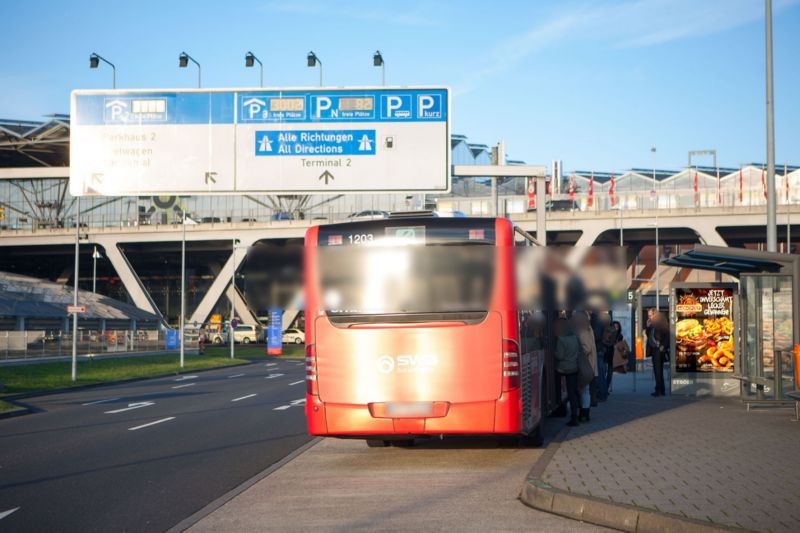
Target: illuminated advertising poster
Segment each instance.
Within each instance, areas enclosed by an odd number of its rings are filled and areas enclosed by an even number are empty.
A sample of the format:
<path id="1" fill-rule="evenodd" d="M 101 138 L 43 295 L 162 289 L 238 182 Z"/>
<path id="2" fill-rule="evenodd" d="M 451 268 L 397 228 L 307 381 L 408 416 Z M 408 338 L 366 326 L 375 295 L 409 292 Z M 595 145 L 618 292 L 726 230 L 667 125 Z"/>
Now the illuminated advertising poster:
<path id="1" fill-rule="evenodd" d="M 677 373 L 698 372 L 733 372 L 735 362 L 733 308 L 734 292 L 732 288 L 675 288 L 675 310 L 676 314 L 675 333 L 675 369 Z"/>

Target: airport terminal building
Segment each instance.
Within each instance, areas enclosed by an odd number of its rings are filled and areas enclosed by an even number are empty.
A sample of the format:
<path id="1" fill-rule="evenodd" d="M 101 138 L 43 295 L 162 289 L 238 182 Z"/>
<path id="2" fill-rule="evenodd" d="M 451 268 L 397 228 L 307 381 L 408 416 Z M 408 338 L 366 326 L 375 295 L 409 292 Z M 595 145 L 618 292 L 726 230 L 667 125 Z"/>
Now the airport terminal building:
<path id="1" fill-rule="evenodd" d="M 381 216 L 386 212 L 426 209 L 465 216 L 507 216 L 532 233 L 536 227 L 535 200 L 527 178 L 498 178 L 496 200 L 491 196 L 491 179 L 454 177 L 448 194 L 333 194 L 100 197 L 82 198 L 78 220 L 75 198 L 68 193 L 70 121 L 67 115 L 54 115 L 42 122 L 1 120 L 0 129 L 0 271 L 70 286 L 74 279 L 75 224 L 80 224 L 80 288 L 130 304 L 149 315 L 161 316 L 167 324 L 177 324 L 180 310 L 180 248 L 185 228 L 187 256 L 187 316 L 190 322 L 204 323 L 214 313 L 229 314 L 232 301 L 243 323 L 256 323 L 271 305 L 287 308 L 284 326 L 302 317 L 298 290 L 302 237 L 311 224 Z M 657 258 L 667 258 L 697 243 L 763 248 L 766 197 L 765 172 L 761 163 L 736 168 L 633 169 L 617 174 L 587 170 L 562 172 L 556 163 L 555 177 L 547 182 L 547 245 L 569 247 L 574 255 L 596 244 L 624 244 L 628 250 L 629 288 L 655 291 L 652 278 Z M 777 168 L 780 249 L 795 249 L 800 235 L 800 167 L 788 165 Z M 492 150 L 461 135 L 451 135 L 451 162 L 455 165 L 492 164 Z M 691 274 L 684 269 L 663 267 L 659 291 L 664 291 L 671 280 L 687 279 Z M 0 328 L 18 328 L 19 322 L 0 316 Z M 654 246 L 654 220 L 661 233 L 658 249 Z M 505 159 L 509 165 L 523 162 Z M 187 225 L 180 224 L 185 211 Z"/>

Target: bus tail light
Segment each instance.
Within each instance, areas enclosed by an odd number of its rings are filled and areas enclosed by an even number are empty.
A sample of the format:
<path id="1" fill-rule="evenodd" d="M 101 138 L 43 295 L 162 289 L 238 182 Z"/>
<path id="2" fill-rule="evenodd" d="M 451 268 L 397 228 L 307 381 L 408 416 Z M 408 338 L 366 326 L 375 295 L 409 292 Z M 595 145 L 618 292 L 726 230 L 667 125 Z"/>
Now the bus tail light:
<path id="1" fill-rule="evenodd" d="M 308 344 L 305 349 L 306 377 L 306 389 L 308 394 L 314 395 L 318 395 L 317 373 L 316 368 L 316 352 L 314 344 Z"/>
<path id="2" fill-rule="evenodd" d="M 517 343 L 509 339 L 503 339 L 503 357 L 502 366 L 503 386 L 502 390 L 506 392 L 520 387 L 520 357 Z"/>

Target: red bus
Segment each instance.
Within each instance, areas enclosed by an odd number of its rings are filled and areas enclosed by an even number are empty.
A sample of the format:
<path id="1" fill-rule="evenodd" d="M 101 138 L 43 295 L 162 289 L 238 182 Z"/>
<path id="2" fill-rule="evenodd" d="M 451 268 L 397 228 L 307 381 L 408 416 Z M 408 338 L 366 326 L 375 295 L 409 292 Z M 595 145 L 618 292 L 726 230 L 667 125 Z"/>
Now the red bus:
<path id="1" fill-rule="evenodd" d="M 533 238 L 505 218 L 440 218 L 418 215 L 311 227 L 305 235 L 306 391 L 307 428 L 311 435 L 366 439 L 369 446 L 409 443 L 418 437 L 453 435 L 516 435 L 529 444 L 541 445 L 544 418 L 560 402 L 561 388 L 556 383 L 552 363 L 552 335 L 548 334 L 554 317 L 552 288 L 541 282 L 536 271 L 520 272 L 516 264 L 521 251 L 537 246 Z M 536 280 L 538 294 L 518 299 L 519 279 Z"/>

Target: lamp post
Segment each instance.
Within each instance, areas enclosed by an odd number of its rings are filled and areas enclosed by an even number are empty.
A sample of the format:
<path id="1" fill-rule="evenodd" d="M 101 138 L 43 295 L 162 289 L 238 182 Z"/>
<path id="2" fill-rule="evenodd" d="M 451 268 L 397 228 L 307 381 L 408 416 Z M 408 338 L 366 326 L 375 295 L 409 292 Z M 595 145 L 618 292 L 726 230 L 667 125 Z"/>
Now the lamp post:
<path id="1" fill-rule="evenodd" d="M 766 117 L 767 151 L 767 170 L 766 185 L 768 189 L 767 198 L 767 252 L 777 252 L 777 210 L 775 176 L 774 117 L 773 72 L 772 33 L 772 0 L 765 0 L 765 15 L 766 63 Z"/>
<path id="2" fill-rule="evenodd" d="M 253 67 L 256 62 L 259 64 L 260 74 L 260 87 L 263 87 L 263 65 L 261 61 L 250 51 L 248 51 L 245 56 L 245 66 L 248 68 Z"/>
<path id="3" fill-rule="evenodd" d="M 181 265 L 181 288 L 180 295 L 181 295 L 180 310 L 180 368 L 184 369 L 185 343 L 185 290 L 186 286 L 185 277 L 186 267 L 185 269 L 186 233 L 186 213 L 184 208 L 181 207 L 182 223 Z"/>
<path id="4" fill-rule="evenodd" d="M 373 56 L 373 66 L 377 67 L 381 67 L 381 84 L 385 87 L 385 65 L 384 60 L 380 51 L 377 49 Z"/>
<path id="5" fill-rule="evenodd" d="M 92 53 L 90 56 L 90 68 L 94 69 L 98 68 L 100 61 L 104 62 L 112 68 L 112 88 L 116 89 L 116 70 L 114 64 L 109 61 L 96 53 Z"/>
<path id="6" fill-rule="evenodd" d="M 103 257 L 98 251 L 96 246 L 94 246 L 93 255 L 92 254 L 93 260 L 93 273 L 92 292 L 96 294 L 96 277 L 97 263 L 97 259 L 103 259 Z"/>
<path id="7" fill-rule="evenodd" d="M 320 59 L 316 55 L 313 51 L 310 51 L 307 56 L 307 66 L 310 67 L 319 66 L 319 83 L 321 87 L 323 83 L 322 72 L 322 63 Z"/>
<path id="8" fill-rule="evenodd" d="M 193 58 L 185 52 L 181 52 L 179 56 L 179 68 L 187 68 L 189 60 L 196 65 L 198 69 L 198 88 L 202 87 L 201 86 L 201 67 L 199 63 Z"/>
<path id="9" fill-rule="evenodd" d="M 80 196 L 76 197 L 76 210 L 75 223 L 76 227 L 75 240 L 74 280 L 74 286 L 73 305 L 76 311 L 73 313 L 72 338 L 71 379 L 74 383 L 77 379 L 77 326 L 78 313 L 77 311 L 78 301 L 79 261 L 80 222 L 80 221 Z"/>
<path id="10" fill-rule="evenodd" d="M 659 242 L 659 229 L 658 218 L 659 202 L 656 175 L 656 147 L 652 145 L 651 149 L 653 165 L 653 171 L 652 175 L 653 183 L 653 189 L 651 193 L 655 199 L 655 223 L 653 224 L 655 227 L 655 245 L 656 249 L 655 253 L 656 261 L 655 268 L 656 266 L 656 311 L 660 311 L 660 282 L 659 275 L 660 271 L 659 266 L 660 253 Z"/>

